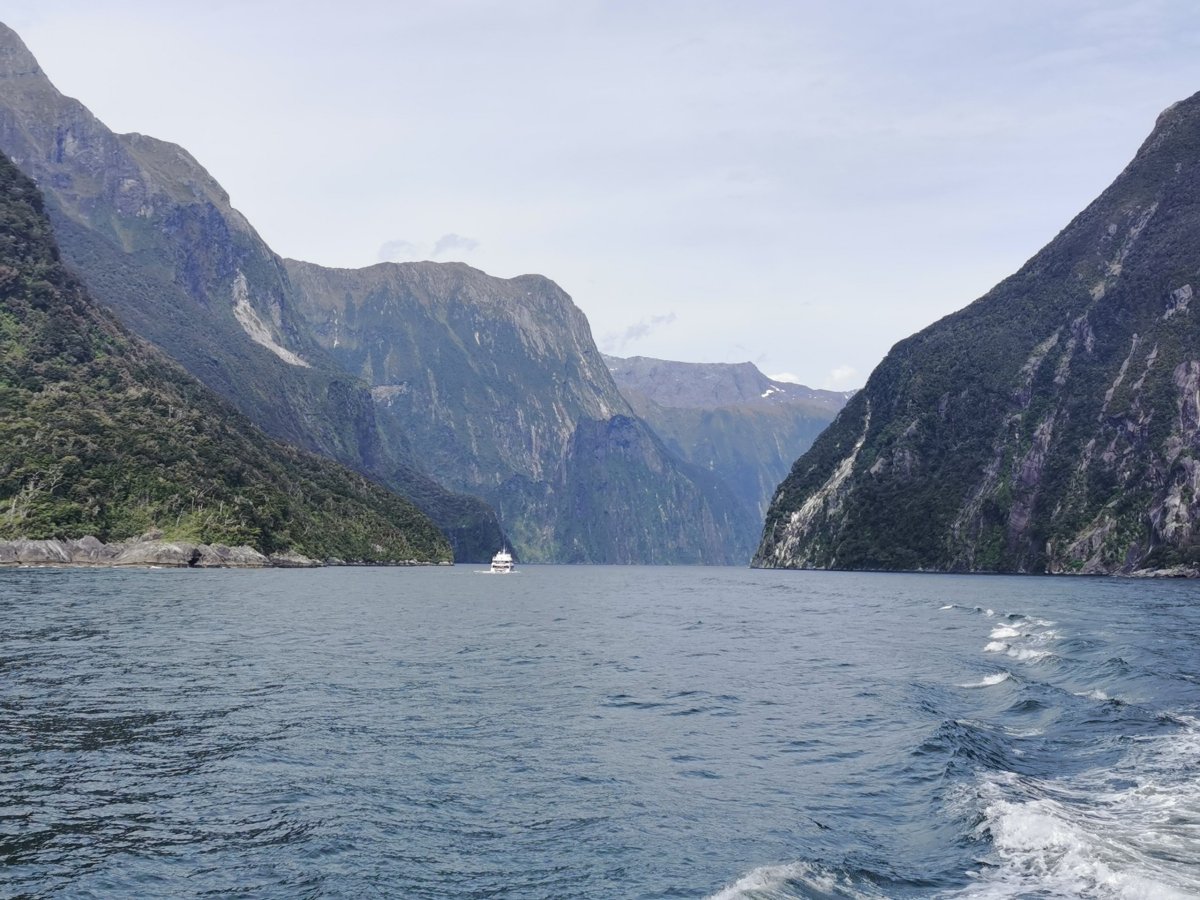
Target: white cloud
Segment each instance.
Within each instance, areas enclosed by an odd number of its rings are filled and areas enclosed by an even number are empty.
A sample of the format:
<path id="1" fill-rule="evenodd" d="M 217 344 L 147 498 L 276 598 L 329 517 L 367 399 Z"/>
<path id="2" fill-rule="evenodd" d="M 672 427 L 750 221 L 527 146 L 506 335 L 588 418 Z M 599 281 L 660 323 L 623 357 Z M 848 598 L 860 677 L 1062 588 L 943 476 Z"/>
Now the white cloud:
<path id="1" fill-rule="evenodd" d="M 479 240 L 452 233 L 448 233 L 439 238 L 435 243 L 430 255 L 433 259 L 449 255 L 457 258 L 468 255 L 479 247 Z"/>
<path id="2" fill-rule="evenodd" d="M 782 373 L 772 374 L 768 376 L 771 380 L 796 384 L 803 384 L 803 383 L 800 377 L 790 372 L 780 372 Z"/>
<path id="3" fill-rule="evenodd" d="M 431 244 L 425 243 L 420 244 L 404 239 L 395 239 L 386 242 L 379 247 L 376 258 L 381 262 L 403 262 L 444 258 L 448 257 L 455 260 L 462 260 L 480 247 L 479 240 L 453 233 L 446 233 Z"/>
<path id="4" fill-rule="evenodd" d="M 606 353 L 615 354 L 622 352 L 627 346 L 640 340 L 663 327 L 672 323 L 677 319 L 674 311 L 666 314 L 650 316 L 641 320 L 626 328 L 623 332 L 606 334 L 598 342 L 601 349 Z"/>
<path id="5" fill-rule="evenodd" d="M 843 364 L 836 367 L 826 377 L 823 387 L 832 390 L 845 390 L 852 387 L 860 387 L 860 381 L 857 370 L 852 366 Z"/>
<path id="6" fill-rule="evenodd" d="M 379 247 L 376 259 L 380 262 L 404 262 L 418 260 L 424 258 L 417 245 L 407 240 L 395 239 L 386 242 Z"/>
<path id="7" fill-rule="evenodd" d="M 634 343 L 647 356 L 711 362 L 763 357 L 807 383 L 859 383 L 895 342 L 979 296 L 1016 269 L 1107 185 L 1126 164 L 1165 106 L 1194 92 L 1200 18 L 1185 0 L 1063 0 L 1059 3 L 965 4 L 912 0 L 873 4 L 868 18 L 854 5 L 803 0 L 732 5 L 668 0 L 655 4 L 484 0 L 391 4 L 376 0 L 337 4 L 290 0 L 169 4 L 129 0 L 11 0 L 4 21 L 17 28 L 53 82 L 117 131 L 138 131 L 181 143 L 219 180 L 262 236 L 282 255 L 347 268 L 381 260 L 462 259 L 502 278 L 538 271 L 564 286 L 613 350 Z M 648 316 L 653 309 L 677 309 L 681 317 L 670 328 Z M 286 154 L 250 153 L 249 149 L 286 145 Z M 398 229 L 409 236 L 378 246 Z"/>

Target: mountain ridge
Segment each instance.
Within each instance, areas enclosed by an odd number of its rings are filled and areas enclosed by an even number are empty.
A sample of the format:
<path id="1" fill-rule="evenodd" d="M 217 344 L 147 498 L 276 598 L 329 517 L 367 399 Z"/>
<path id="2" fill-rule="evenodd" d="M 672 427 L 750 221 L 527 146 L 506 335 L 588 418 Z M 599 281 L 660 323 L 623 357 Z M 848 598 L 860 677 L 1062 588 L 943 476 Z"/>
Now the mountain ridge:
<path id="1" fill-rule="evenodd" d="M 340 283 L 317 304 L 298 263 L 284 263 L 230 204 L 228 196 L 190 154 L 174 145 L 135 133 L 116 136 L 77 101 L 61 96 L 37 66 L 26 76 L 32 57 L 11 28 L 0 31 L 0 54 L 8 53 L 9 68 L 0 67 L 0 144 L 43 186 L 64 254 L 97 296 L 132 330 L 153 342 L 276 437 L 344 463 L 421 502 L 452 539 L 459 560 L 486 558 L 505 539 L 492 508 L 499 509 L 515 530 L 506 538 L 527 559 L 611 562 L 714 562 L 748 558 L 754 544 L 743 540 L 745 514 L 717 483 L 673 456 L 624 401 L 597 352 L 586 319 L 560 288 L 538 275 L 503 281 L 463 268 L 431 269 L 389 289 L 387 267 L 329 275 Z M 417 314 L 409 323 L 369 310 L 391 343 L 409 350 L 400 356 L 374 344 L 354 357 L 346 341 L 317 329 L 329 326 L 315 306 L 344 307 L 344 291 L 352 283 L 403 296 Z M 397 375 L 389 370 L 406 356 L 425 364 Z M 523 389 L 512 378 L 517 371 L 530 380 Z M 368 308 L 372 298 L 362 296 L 353 305 Z M 504 346 L 492 339 L 500 323 Z"/>
<path id="2" fill-rule="evenodd" d="M 539 274 L 500 279 L 462 263 L 383 263 L 359 270 L 335 269 L 290 259 L 286 263 L 302 311 L 323 346 L 348 370 L 370 382 L 384 428 L 404 426 L 411 451 L 440 474 L 453 489 L 478 493 L 498 508 L 513 541 L 527 561 L 693 563 L 748 559 L 754 543 L 744 539 L 747 514 L 720 484 L 673 456 L 622 396 L 594 343 L 586 317 L 557 283 Z"/>
<path id="3" fill-rule="evenodd" d="M 1024 265 L 977 301 L 896 344 L 831 426 L 796 463 L 774 498 L 754 564 L 765 566 L 973 571 L 1113 573 L 1200 563 L 1194 532 L 1200 471 L 1194 460 L 1200 445 L 1192 387 L 1200 370 L 1200 329 L 1190 302 L 1200 281 L 1200 198 L 1200 98 L 1200 93 L 1169 107 L 1118 178 Z"/>

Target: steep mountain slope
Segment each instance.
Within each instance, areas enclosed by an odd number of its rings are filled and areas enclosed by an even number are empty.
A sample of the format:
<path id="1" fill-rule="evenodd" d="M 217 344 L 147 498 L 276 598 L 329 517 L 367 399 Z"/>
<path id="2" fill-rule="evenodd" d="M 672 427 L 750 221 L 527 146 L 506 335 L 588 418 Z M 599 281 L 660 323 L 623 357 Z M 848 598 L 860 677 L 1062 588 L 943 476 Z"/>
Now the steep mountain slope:
<path id="1" fill-rule="evenodd" d="M 624 397 L 677 456 L 707 471 L 723 482 L 752 514 L 754 520 L 749 542 L 756 543 L 770 498 L 798 455 L 805 451 L 845 404 L 848 395 L 769 379 L 752 364 L 706 364 L 675 362 L 642 357 L 623 358 L 603 357 Z"/>
<path id="2" fill-rule="evenodd" d="M 451 548 L 432 523 L 411 504 L 333 462 L 273 442 L 174 363 L 128 333 L 90 300 L 81 284 L 62 265 L 37 187 L 6 158 L 0 155 L 0 537 L 69 538 L 92 534 L 103 540 L 122 540 L 157 526 L 169 537 L 209 543 L 249 544 L 266 553 L 290 550 L 318 558 L 333 557 L 362 561 L 449 560 Z"/>
<path id="3" fill-rule="evenodd" d="M 539 275 L 500 280 L 461 264 L 383 264 L 360 270 L 338 270 L 288 260 L 287 267 L 301 311 L 326 349 L 349 370 L 370 382 L 382 422 L 452 488 L 479 494 L 500 509 L 505 526 L 525 560 L 644 563 L 744 561 L 750 555 L 745 512 L 718 482 L 676 460 L 622 398 L 594 344 L 585 317 L 558 286 Z"/>
<path id="4" fill-rule="evenodd" d="M 0 24 L 0 148 L 42 187 L 65 260 L 85 279 L 91 293 L 135 333 L 153 342 L 276 438 L 328 456 L 375 477 L 420 503 L 450 536 L 461 558 L 484 558 L 503 539 L 493 513 L 480 500 L 450 494 L 381 437 L 367 385 L 345 373 L 319 346 L 294 310 L 291 287 L 280 260 L 233 207 L 221 186 L 182 148 L 138 134 L 115 135 L 77 101 L 59 94 L 14 31 Z"/>
<path id="5" fill-rule="evenodd" d="M 1131 163 L 1108 189 L 1019 271 L 978 301 L 896 345 L 826 432 L 796 464 L 774 497 L 755 564 L 765 566 L 1097 573 L 1200 563 L 1196 531 L 1200 500 L 1200 314 L 1193 300 L 1200 283 L 1200 99 L 1199 94 L 1168 109 Z"/>

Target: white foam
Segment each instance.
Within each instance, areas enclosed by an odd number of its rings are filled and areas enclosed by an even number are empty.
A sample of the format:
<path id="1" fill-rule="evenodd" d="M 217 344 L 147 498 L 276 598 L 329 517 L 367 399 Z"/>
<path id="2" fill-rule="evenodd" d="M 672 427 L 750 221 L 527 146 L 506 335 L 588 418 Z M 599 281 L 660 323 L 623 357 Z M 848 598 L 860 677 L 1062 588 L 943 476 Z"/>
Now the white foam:
<path id="1" fill-rule="evenodd" d="M 1009 648 L 1009 644 L 1003 641 L 992 640 L 984 648 L 984 652 L 1006 652 Z"/>
<path id="2" fill-rule="evenodd" d="M 979 682 L 961 684 L 960 687 L 967 688 L 975 688 L 993 686 L 1002 683 L 1011 677 L 1011 673 L 1004 671 L 983 677 Z"/>
<path id="3" fill-rule="evenodd" d="M 948 604 L 940 607 L 940 611 L 949 610 L 957 607 L 953 604 Z"/>
<path id="4" fill-rule="evenodd" d="M 1006 655 L 1021 661 L 1039 661 L 1053 655 L 1050 651 L 1044 650 L 1025 648 L 1017 648 L 1009 647 L 1006 652 Z"/>
<path id="5" fill-rule="evenodd" d="M 825 895 L 871 900 L 881 896 L 875 891 L 868 893 L 851 884 L 844 876 L 840 876 L 813 864 L 801 862 L 766 866 L 754 869 L 730 885 L 711 895 L 707 900 L 781 900 L 798 896 L 789 885 L 798 885 Z"/>
<path id="6" fill-rule="evenodd" d="M 994 617 L 995 614 L 993 610 L 989 608 L 985 610 L 985 615 L 988 617 Z"/>
<path id="7" fill-rule="evenodd" d="M 1075 692 L 1074 696 L 1100 701 L 1106 701 L 1111 699 L 1104 691 L 1097 689 L 1085 692 Z"/>
<path id="8" fill-rule="evenodd" d="M 976 789 L 983 816 L 976 835 L 990 838 L 996 858 L 972 876 L 978 880 L 969 888 L 941 895 L 967 898 L 1084 897 L 1100 900 L 1171 900 L 1200 897 L 1200 836 L 1195 825 L 1200 821 L 1200 782 L 1193 775 L 1200 764 L 1200 729 L 1181 717 L 1185 730 L 1165 737 L 1148 737 L 1133 744 L 1129 753 L 1112 766 L 1057 780 L 1041 781 L 1003 772 L 982 775 Z"/>
<path id="9" fill-rule="evenodd" d="M 1020 636 L 1020 631 L 1007 625 L 1002 625 L 994 628 L 991 632 L 990 636 L 994 639 L 1014 638 Z"/>
<path id="10" fill-rule="evenodd" d="M 975 898 L 1001 898 L 1029 896 L 1118 898 L 1122 900 L 1184 900 L 1195 895 L 1164 880 L 1162 872 L 1155 872 L 1152 861 L 1147 860 L 1147 871 L 1132 871 L 1125 867 L 1133 861 L 1117 839 L 1088 830 L 1084 822 L 1074 822 L 1061 805 L 1052 800 L 1040 799 L 1019 803 L 999 801 L 986 808 L 983 828 L 990 832 L 994 848 L 1002 860 L 1002 867 L 991 883 L 966 890 L 965 896 Z"/>

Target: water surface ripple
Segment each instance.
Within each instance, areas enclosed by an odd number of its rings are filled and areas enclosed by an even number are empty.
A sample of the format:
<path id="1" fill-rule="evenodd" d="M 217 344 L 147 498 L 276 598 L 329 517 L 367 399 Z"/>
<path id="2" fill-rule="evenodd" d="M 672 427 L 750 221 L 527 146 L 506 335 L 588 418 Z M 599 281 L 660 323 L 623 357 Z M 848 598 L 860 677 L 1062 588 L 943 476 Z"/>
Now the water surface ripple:
<path id="1" fill-rule="evenodd" d="M 0 570 L 0 897 L 182 896 L 479 898 L 1200 897 L 1200 586 L 1181 582 L 784 572 L 699 568 L 525 567 L 517 576 L 493 577 L 458 568 L 240 572 Z"/>

